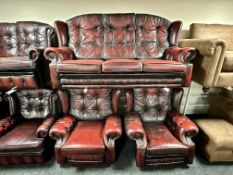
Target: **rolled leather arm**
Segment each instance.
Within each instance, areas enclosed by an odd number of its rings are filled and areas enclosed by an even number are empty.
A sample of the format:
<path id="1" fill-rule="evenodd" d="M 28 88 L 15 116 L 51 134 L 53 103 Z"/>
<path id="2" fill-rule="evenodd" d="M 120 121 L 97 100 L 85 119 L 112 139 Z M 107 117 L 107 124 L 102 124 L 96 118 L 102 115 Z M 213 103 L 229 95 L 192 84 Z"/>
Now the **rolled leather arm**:
<path id="1" fill-rule="evenodd" d="M 75 123 L 75 119 L 71 116 L 67 115 L 58 120 L 56 122 L 51 128 L 49 132 L 49 135 L 52 139 L 57 140 L 66 138 L 69 134 L 73 128 L 73 127 Z"/>
<path id="2" fill-rule="evenodd" d="M 183 48 L 184 47 L 193 47 L 197 49 L 199 53 L 203 56 L 213 56 L 215 52 L 215 50 L 217 46 L 221 46 L 222 48 L 226 48 L 226 42 L 222 39 L 184 39 L 179 41 L 179 46 Z"/>
<path id="3" fill-rule="evenodd" d="M 43 55 L 44 49 L 42 48 L 33 48 L 29 50 L 29 59 L 33 60 L 34 61 L 35 61 L 42 57 Z"/>
<path id="4" fill-rule="evenodd" d="M 191 138 L 197 135 L 198 133 L 198 127 L 187 117 L 178 112 L 172 112 L 169 116 L 167 120 L 167 123 L 170 129 L 177 138 L 184 144 L 188 146 L 192 146 L 193 144 Z"/>
<path id="5" fill-rule="evenodd" d="M 53 124 L 54 124 L 56 120 L 55 117 L 49 117 L 45 119 L 42 123 L 37 130 L 36 135 L 37 133 L 37 137 L 42 138 L 46 138 L 44 137 L 48 136 L 49 129 L 50 129 Z"/>
<path id="6" fill-rule="evenodd" d="M 106 146 L 114 146 L 114 141 L 119 138 L 121 137 L 122 133 L 122 129 L 121 120 L 118 116 L 114 115 L 109 115 L 111 116 L 108 116 L 105 122 L 104 130 L 103 131 L 104 141 Z"/>
<path id="7" fill-rule="evenodd" d="M 0 136 L 7 132 L 10 128 L 12 128 L 13 125 L 17 122 L 17 118 L 15 117 L 7 117 L 0 120 Z"/>
<path id="8" fill-rule="evenodd" d="M 125 127 L 126 135 L 131 139 L 135 140 L 137 145 L 137 148 L 142 148 L 146 147 L 147 143 L 147 141 L 145 131 L 143 127 L 142 123 L 140 119 L 136 113 L 128 113 L 125 118 L 124 120 L 125 122 Z"/>
<path id="9" fill-rule="evenodd" d="M 45 49 L 44 53 L 44 57 L 50 61 L 54 63 L 63 61 L 64 60 L 71 60 L 73 57 L 73 53 L 71 49 L 67 47 L 63 46 L 63 47 L 54 48 L 56 47 L 50 47 L 46 49 Z"/>
<path id="10" fill-rule="evenodd" d="M 196 55 L 196 49 L 191 47 L 186 47 L 182 48 L 174 46 L 175 47 L 170 47 L 165 50 L 165 59 L 169 60 L 173 60 L 183 63 L 188 63 L 194 59 Z"/>

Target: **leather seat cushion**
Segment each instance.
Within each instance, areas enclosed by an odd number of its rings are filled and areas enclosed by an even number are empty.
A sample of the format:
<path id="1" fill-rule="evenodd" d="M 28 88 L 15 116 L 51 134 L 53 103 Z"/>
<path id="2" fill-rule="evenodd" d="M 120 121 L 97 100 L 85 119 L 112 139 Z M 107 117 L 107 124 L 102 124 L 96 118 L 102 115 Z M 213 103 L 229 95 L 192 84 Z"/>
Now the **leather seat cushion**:
<path id="1" fill-rule="evenodd" d="M 17 70 L 30 70 L 35 69 L 36 66 L 35 61 L 31 60 L 27 57 L 0 57 L 0 71 L 4 71 Z"/>
<path id="2" fill-rule="evenodd" d="M 163 157 L 182 156 L 187 156 L 188 154 L 189 149 L 188 147 L 184 145 L 174 137 L 170 131 L 165 125 L 156 123 L 145 123 L 144 127 L 147 137 L 148 143 L 147 152 L 147 156 L 150 157 L 156 156 L 159 157 Z"/>
<path id="3" fill-rule="evenodd" d="M 63 155 L 67 156 L 76 154 L 87 155 L 103 155 L 105 152 L 105 146 L 103 140 L 103 131 L 104 125 L 103 121 L 79 121 L 73 130 L 69 138 L 65 144 L 63 145 L 62 150 Z"/>
<path id="4" fill-rule="evenodd" d="M 0 138 L 0 152 L 4 153 L 11 152 L 28 152 L 41 150 L 43 147 L 43 143 L 44 139 L 42 138 L 37 138 L 36 135 L 36 131 L 40 124 L 41 123 L 40 120 L 29 120 L 18 124 L 12 130 L 8 132 Z"/>
<path id="5" fill-rule="evenodd" d="M 186 65 L 178 62 L 176 61 L 168 60 L 152 59 L 149 59 L 145 60 L 141 60 L 143 64 L 143 71 L 146 72 L 185 72 L 186 70 Z"/>
<path id="6" fill-rule="evenodd" d="M 101 60 L 96 60 L 92 59 L 86 60 L 88 59 L 83 59 L 81 60 L 65 60 L 58 64 L 57 67 L 57 71 L 60 72 L 78 73 L 101 73 L 101 65 L 103 61 Z"/>
<path id="7" fill-rule="evenodd" d="M 214 119 L 208 118 L 210 119 L 198 119 L 194 120 L 203 134 L 202 136 L 209 145 L 211 145 L 212 149 L 215 150 L 233 150 L 233 125 L 230 123 L 222 119 Z"/>
<path id="8" fill-rule="evenodd" d="M 222 70 L 226 72 L 232 72 L 233 70 L 233 51 L 226 51 L 226 55 L 224 60 Z"/>
<path id="9" fill-rule="evenodd" d="M 102 65 L 102 72 L 141 72 L 142 70 L 142 64 L 139 60 L 131 59 L 109 59 L 111 60 L 106 60 Z"/>

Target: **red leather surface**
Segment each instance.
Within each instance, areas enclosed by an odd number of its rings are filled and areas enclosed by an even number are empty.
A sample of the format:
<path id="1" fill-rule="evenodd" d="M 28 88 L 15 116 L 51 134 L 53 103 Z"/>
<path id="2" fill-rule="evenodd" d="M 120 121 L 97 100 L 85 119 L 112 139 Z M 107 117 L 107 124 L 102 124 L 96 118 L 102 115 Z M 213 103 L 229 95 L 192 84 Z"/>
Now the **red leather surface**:
<path id="1" fill-rule="evenodd" d="M 145 123 L 144 126 L 145 131 L 147 136 L 148 144 L 147 150 L 146 153 L 148 157 L 152 156 L 156 156 L 161 157 L 165 156 L 169 157 L 174 156 L 187 156 L 188 154 L 189 148 L 176 139 L 167 127 L 163 124 L 149 123 Z"/>
<path id="2" fill-rule="evenodd" d="M 66 72 L 73 73 L 71 72 L 80 73 L 101 73 L 101 65 L 103 61 L 101 60 L 95 60 L 91 59 L 87 60 L 82 59 L 84 60 L 67 60 L 63 61 L 57 65 L 57 71 L 60 72 Z"/>
<path id="3" fill-rule="evenodd" d="M 18 125 L 14 127 L 14 129 L 8 132 L 0 138 L 0 152 L 15 152 L 20 151 L 20 152 L 24 151 L 33 150 L 37 150 L 42 148 L 44 139 L 40 138 L 37 138 L 36 133 L 36 131 L 39 126 L 41 122 L 42 121 L 36 120 L 30 120 L 19 124 Z"/>
<path id="4" fill-rule="evenodd" d="M 103 140 L 103 133 L 104 123 L 101 121 L 79 121 L 73 130 L 69 138 L 66 143 L 62 146 L 62 149 L 63 155 L 71 155 L 78 154 L 87 155 L 85 154 L 95 155 L 104 154 L 105 152 L 105 148 Z"/>
<path id="5" fill-rule="evenodd" d="M 181 63 L 177 61 L 166 60 L 152 59 L 147 59 L 145 60 L 141 60 L 143 64 L 143 71 L 146 72 L 186 72 L 187 67 L 186 66 L 186 65 Z"/>
<path id="6" fill-rule="evenodd" d="M 103 133 L 104 136 L 110 139 L 115 139 L 119 138 L 122 134 L 122 129 L 121 120 L 118 116 L 114 115 L 111 115 L 106 118 L 106 119 L 104 128 Z"/>
<path id="7" fill-rule="evenodd" d="M 26 57 L 0 57 L 0 71 L 4 71 L 9 70 L 7 71 L 14 70 L 28 70 L 35 69 L 36 65 L 36 63 L 34 61 L 30 60 Z"/>
<path id="8" fill-rule="evenodd" d="M 111 60 L 107 60 L 102 63 L 102 71 L 105 72 L 120 72 L 118 73 L 125 72 L 141 72 L 142 70 L 142 63 L 140 61 L 132 59 L 109 59 Z"/>

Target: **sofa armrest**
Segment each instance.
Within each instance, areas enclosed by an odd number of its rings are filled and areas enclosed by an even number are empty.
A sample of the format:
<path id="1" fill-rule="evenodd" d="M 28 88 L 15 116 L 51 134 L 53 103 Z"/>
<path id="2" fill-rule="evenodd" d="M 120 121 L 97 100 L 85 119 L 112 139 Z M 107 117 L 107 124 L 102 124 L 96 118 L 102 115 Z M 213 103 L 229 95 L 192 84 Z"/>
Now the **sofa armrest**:
<path id="1" fill-rule="evenodd" d="M 165 59 L 169 60 L 173 60 L 183 63 L 188 63 L 194 59 L 196 55 L 196 51 L 195 48 L 190 47 L 186 47 L 182 48 L 174 46 L 175 47 L 170 47 L 165 50 Z"/>
<path id="2" fill-rule="evenodd" d="M 0 120 L 0 136 L 4 134 L 5 133 L 14 126 L 17 121 L 18 118 L 14 117 L 6 117 Z"/>
<path id="3" fill-rule="evenodd" d="M 143 127 L 143 125 L 139 117 L 136 113 L 128 113 L 125 118 L 124 120 L 125 122 L 125 127 L 126 135 L 131 139 L 135 140 L 137 145 L 137 148 L 146 148 L 147 144 L 147 141 L 145 131 Z"/>
<path id="4" fill-rule="evenodd" d="M 192 141 L 192 137 L 196 136 L 198 133 L 198 128 L 195 124 L 194 122 L 193 122 L 187 117 L 178 112 L 173 112 L 169 114 L 167 121 L 168 126 L 174 135 L 184 144 L 188 146 L 193 146 L 194 144 Z"/>
<path id="5" fill-rule="evenodd" d="M 50 47 L 46 49 L 45 48 L 44 54 L 45 58 L 52 62 L 53 63 L 60 62 L 64 60 L 71 60 L 73 57 L 73 53 L 72 49 L 71 49 L 68 47 L 63 46 L 61 47 L 56 48 L 54 47 Z"/>
<path id="6" fill-rule="evenodd" d="M 49 117 L 45 119 L 39 127 L 36 132 L 37 137 L 40 138 L 46 138 L 44 137 L 48 136 L 49 132 L 48 134 L 50 127 L 51 129 L 51 127 L 55 122 L 56 121 L 55 117 Z"/>
<path id="7" fill-rule="evenodd" d="M 179 46 L 183 48 L 184 47 L 193 47 L 198 50 L 199 53 L 203 56 L 213 56 L 215 52 L 215 50 L 217 46 L 221 46 L 222 48 L 226 48 L 226 42 L 224 40 L 220 39 L 184 39 L 179 41 Z"/>
<path id="8" fill-rule="evenodd" d="M 16 105 L 15 98 L 13 96 L 17 90 L 16 86 L 15 88 L 13 88 L 5 93 L 4 95 L 4 99 L 9 103 L 9 108 L 10 116 L 14 116 L 16 112 Z"/>
<path id="9" fill-rule="evenodd" d="M 106 146 L 110 146 L 114 147 L 115 140 L 121 137 L 122 133 L 121 119 L 117 116 L 115 115 L 111 115 L 109 116 L 108 116 L 105 122 L 105 124 L 103 132 L 104 141 Z"/>
<path id="10" fill-rule="evenodd" d="M 69 135 L 71 131 L 72 130 L 75 123 L 75 121 L 73 117 L 68 115 L 65 116 L 58 120 L 56 122 L 51 128 L 49 132 L 49 135 L 52 139 L 57 140 L 66 140 L 66 139 Z"/>
<path id="11" fill-rule="evenodd" d="M 44 49 L 42 48 L 33 48 L 29 50 L 29 59 L 35 61 L 36 61 L 40 58 L 43 57 Z"/>

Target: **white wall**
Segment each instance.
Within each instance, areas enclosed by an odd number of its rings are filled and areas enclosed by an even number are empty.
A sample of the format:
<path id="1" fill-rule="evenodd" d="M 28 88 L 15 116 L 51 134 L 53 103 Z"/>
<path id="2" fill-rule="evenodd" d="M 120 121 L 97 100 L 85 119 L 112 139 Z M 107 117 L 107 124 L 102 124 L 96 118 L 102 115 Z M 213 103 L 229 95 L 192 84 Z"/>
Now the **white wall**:
<path id="1" fill-rule="evenodd" d="M 233 15 L 232 10 L 233 4 L 233 0 L 114 0 L 116 1 L 110 0 L 0 0 L 0 22 L 6 21 L 13 22 L 19 20 L 35 20 L 39 21 L 46 22 L 52 25 L 55 19 L 66 20 L 74 16 L 87 13 L 125 13 L 130 12 L 143 13 L 147 13 L 162 16 L 170 20 L 182 20 L 184 24 L 184 29 L 188 29 L 189 24 L 195 22 L 216 23 L 220 23 L 233 24 Z"/>

